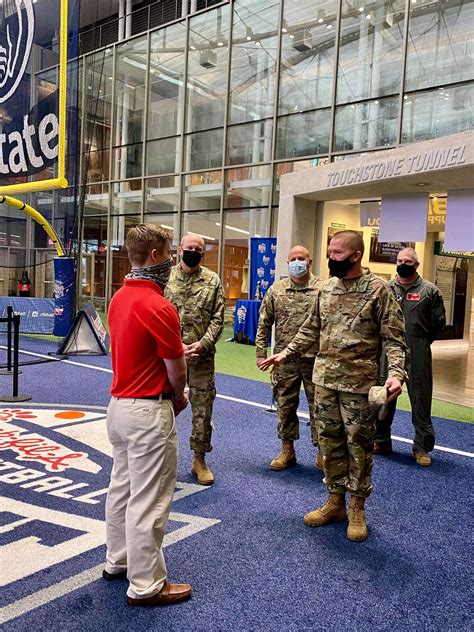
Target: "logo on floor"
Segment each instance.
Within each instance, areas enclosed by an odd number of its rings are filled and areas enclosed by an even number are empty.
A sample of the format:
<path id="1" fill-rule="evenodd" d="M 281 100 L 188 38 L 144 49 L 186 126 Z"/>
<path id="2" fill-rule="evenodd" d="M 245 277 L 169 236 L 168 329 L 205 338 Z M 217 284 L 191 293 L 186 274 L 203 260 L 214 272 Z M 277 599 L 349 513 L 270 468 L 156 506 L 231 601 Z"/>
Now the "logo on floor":
<path id="1" fill-rule="evenodd" d="M 23 581 L 31 582 L 31 590 L 21 590 L 30 594 L 38 587 L 33 575 L 74 558 L 80 561 L 69 571 L 65 569 L 66 576 L 86 569 L 92 565 L 93 551 L 105 544 L 104 506 L 112 461 L 105 423 L 105 411 L 88 409 L 66 410 L 59 407 L 55 409 L 0 408 L 0 482 L 2 486 L 0 517 L 0 544 L 4 562 L 0 583 L 4 586 Z M 169 527 L 164 546 L 168 546 L 217 524 L 220 520 L 207 518 L 171 511 Z M 177 482 L 173 502 L 207 489 L 199 485 Z M 103 558 L 103 551 L 97 552 L 97 559 Z"/>

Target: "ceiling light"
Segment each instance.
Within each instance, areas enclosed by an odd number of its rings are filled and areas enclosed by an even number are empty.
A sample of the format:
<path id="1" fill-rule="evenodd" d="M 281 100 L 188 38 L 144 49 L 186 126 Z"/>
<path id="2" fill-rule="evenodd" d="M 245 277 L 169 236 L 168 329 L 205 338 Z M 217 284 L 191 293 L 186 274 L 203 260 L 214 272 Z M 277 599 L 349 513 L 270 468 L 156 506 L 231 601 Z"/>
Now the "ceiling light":
<path id="1" fill-rule="evenodd" d="M 247 41 L 251 41 L 253 38 L 253 32 L 250 26 L 247 26 L 246 29 L 246 39 Z"/>
<path id="2" fill-rule="evenodd" d="M 317 12 L 317 18 L 319 23 L 322 23 L 324 20 L 326 16 L 325 10 L 323 9 L 319 9 Z"/>
<path id="3" fill-rule="evenodd" d="M 326 25 L 327 30 L 328 29 L 331 29 L 332 27 L 332 23 L 331 25 L 330 23 Z"/>
<path id="4" fill-rule="evenodd" d="M 224 46 L 224 43 L 220 41 L 218 43 L 217 41 L 217 46 L 220 47 Z"/>
<path id="5" fill-rule="evenodd" d="M 287 33 L 288 31 L 286 27 L 283 27 L 282 29 L 282 33 Z"/>
<path id="6" fill-rule="evenodd" d="M 364 6 L 360 6 L 359 8 L 359 12 L 363 12 L 364 10 Z"/>
<path id="7" fill-rule="evenodd" d="M 256 40 L 255 45 L 259 47 L 261 46 L 261 42 L 259 41 L 257 41 Z"/>
<path id="8" fill-rule="evenodd" d="M 319 22 L 320 24 L 323 23 L 324 20 L 321 18 L 319 18 L 318 20 L 318 24 Z"/>

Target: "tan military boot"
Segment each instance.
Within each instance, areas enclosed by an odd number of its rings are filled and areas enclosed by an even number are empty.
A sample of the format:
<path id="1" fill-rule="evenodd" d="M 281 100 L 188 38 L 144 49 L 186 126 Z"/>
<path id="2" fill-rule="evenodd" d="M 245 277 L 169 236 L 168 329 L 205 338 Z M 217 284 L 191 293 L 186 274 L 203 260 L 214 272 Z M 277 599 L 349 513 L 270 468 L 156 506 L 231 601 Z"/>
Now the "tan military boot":
<path id="1" fill-rule="evenodd" d="M 320 508 L 308 513 L 304 517 L 304 523 L 308 526 L 314 527 L 321 526 L 334 522 L 343 521 L 346 517 L 345 495 L 343 494 L 330 493 L 328 499 Z"/>
<path id="2" fill-rule="evenodd" d="M 204 485 L 212 485 L 214 482 L 214 477 L 212 471 L 208 467 L 205 460 L 205 453 L 195 451 L 194 460 L 192 466 L 192 474 L 196 477 L 199 484 Z"/>
<path id="3" fill-rule="evenodd" d="M 347 532 L 348 539 L 355 541 L 363 541 L 367 539 L 368 533 L 364 510 L 365 498 L 351 495 L 348 515 L 349 521 Z"/>
<path id="4" fill-rule="evenodd" d="M 423 451 L 418 451 L 414 449 L 413 452 L 413 456 L 417 464 L 418 465 L 426 467 L 431 465 L 432 461 L 430 456 L 427 452 Z"/>
<path id="5" fill-rule="evenodd" d="M 296 463 L 296 456 L 295 451 L 293 445 L 293 441 L 289 440 L 282 440 L 282 446 L 281 450 L 279 454 L 276 458 L 272 460 L 270 464 L 270 469 L 278 471 L 283 470 Z"/>

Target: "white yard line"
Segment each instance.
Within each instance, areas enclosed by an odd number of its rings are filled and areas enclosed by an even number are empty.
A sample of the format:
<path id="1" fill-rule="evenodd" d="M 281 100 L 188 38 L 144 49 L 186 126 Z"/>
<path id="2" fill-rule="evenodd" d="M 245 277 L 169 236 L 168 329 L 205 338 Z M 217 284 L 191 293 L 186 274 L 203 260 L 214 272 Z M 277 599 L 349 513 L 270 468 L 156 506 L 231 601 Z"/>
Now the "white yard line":
<path id="1" fill-rule="evenodd" d="M 269 405 L 238 398 L 217 394 L 218 398 L 255 407 L 262 409 L 268 409 Z M 474 453 L 469 452 L 438 445 L 434 445 L 434 450 L 437 450 L 452 454 L 473 458 L 474 457 Z M 104 372 L 112 373 L 111 369 L 101 367 L 97 367 L 83 363 L 71 361 L 72 360 L 62 360 L 62 362 L 76 366 Z M 412 444 L 412 440 L 402 437 L 396 436 L 392 436 L 393 440 L 402 442 Z M 46 358 L 51 357 L 31 352 L 23 352 L 29 355 Z M 309 414 L 298 410 L 298 416 L 305 418 L 309 418 Z M 67 405 L 61 404 L 62 407 Z"/>

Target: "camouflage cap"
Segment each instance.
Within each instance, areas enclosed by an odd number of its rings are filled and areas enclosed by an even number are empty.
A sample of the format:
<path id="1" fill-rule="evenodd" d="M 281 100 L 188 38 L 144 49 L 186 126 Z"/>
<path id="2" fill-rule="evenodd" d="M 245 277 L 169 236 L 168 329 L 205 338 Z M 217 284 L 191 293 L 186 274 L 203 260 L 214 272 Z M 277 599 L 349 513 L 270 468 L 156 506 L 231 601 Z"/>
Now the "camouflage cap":
<path id="1" fill-rule="evenodd" d="M 385 418 L 387 412 L 388 394 L 387 388 L 384 386 L 374 386 L 369 389 L 368 397 L 369 405 L 372 412 L 379 420 Z"/>

